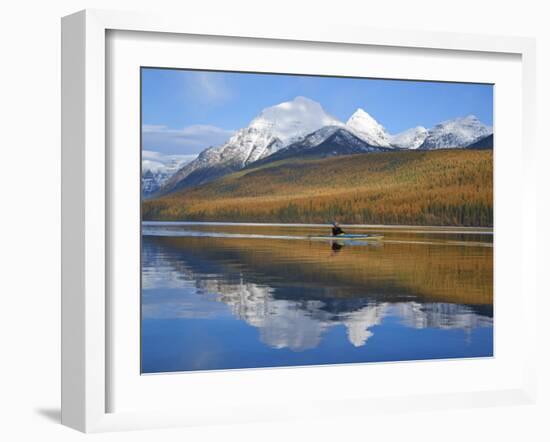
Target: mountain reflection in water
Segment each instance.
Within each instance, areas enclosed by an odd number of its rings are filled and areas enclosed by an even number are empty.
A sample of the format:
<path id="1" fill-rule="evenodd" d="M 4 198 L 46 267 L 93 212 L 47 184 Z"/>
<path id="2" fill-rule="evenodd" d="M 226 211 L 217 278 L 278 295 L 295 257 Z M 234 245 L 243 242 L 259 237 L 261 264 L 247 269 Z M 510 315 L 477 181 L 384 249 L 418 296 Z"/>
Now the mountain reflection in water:
<path id="1" fill-rule="evenodd" d="M 168 236 L 144 235 L 142 239 L 142 368 L 145 373 L 192 370 L 461 357 L 491 356 L 493 319 L 492 296 L 492 247 L 416 243 L 408 236 L 406 241 L 390 241 L 401 237 L 389 234 L 388 242 L 356 245 L 263 237 L 254 238 L 193 235 Z M 201 233 L 210 229 L 195 228 Z M 285 236 L 277 231 L 274 236 Z"/>

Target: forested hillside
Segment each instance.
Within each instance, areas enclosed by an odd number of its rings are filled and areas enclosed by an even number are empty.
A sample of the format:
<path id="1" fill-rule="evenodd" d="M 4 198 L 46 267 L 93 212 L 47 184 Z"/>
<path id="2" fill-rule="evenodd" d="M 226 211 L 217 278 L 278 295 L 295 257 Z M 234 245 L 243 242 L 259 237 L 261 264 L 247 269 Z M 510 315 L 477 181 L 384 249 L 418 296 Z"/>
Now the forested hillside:
<path id="1" fill-rule="evenodd" d="M 244 169 L 209 183 L 155 199 L 143 201 L 142 216 L 144 220 L 160 220 L 327 223 L 335 219 L 342 223 L 372 224 L 445 225 L 470 226 L 493 226 L 493 150 L 445 149 L 430 151 L 399 151 L 340 156 L 320 159 L 295 158 Z"/>

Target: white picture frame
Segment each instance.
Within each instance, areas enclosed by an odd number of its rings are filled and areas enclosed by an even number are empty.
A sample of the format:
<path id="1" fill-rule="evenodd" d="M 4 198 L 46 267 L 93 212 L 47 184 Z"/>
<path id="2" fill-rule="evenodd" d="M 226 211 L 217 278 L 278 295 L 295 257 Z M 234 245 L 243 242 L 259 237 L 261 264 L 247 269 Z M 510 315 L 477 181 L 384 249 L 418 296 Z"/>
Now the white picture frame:
<path id="1" fill-rule="evenodd" d="M 537 304 L 533 260 L 536 241 L 530 240 L 535 233 L 535 177 L 532 172 L 535 144 L 535 44 L 533 39 L 408 31 L 394 31 L 309 24 L 299 27 L 272 25 L 257 22 L 223 23 L 197 19 L 94 10 L 86 10 L 63 18 L 62 25 L 62 353 L 62 423 L 78 430 L 88 432 L 289 418 L 367 413 L 382 410 L 391 412 L 413 408 L 448 408 L 533 402 L 536 389 L 535 375 L 536 365 L 534 339 L 526 340 L 521 385 L 499 389 L 466 391 L 461 393 L 433 392 L 422 395 L 389 395 L 375 398 L 335 396 L 311 400 L 308 407 L 253 406 L 249 403 L 239 404 L 246 417 L 239 417 L 231 413 L 209 413 L 199 410 L 195 413 L 173 410 L 109 412 L 108 399 L 111 386 L 108 374 L 112 356 L 108 338 L 108 327 L 112 319 L 108 301 L 109 273 L 108 246 L 112 232 L 108 227 L 110 200 L 108 177 L 109 160 L 106 123 L 109 113 L 107 96 L 109 92 L 106 77 L 107 55 L 106 34 L 110 31 L 156 32 L 165 35 L 195 35 L 302 42 L 376 46 L 380 48 L 421 48 L 443 51 L 466 51 L 482 55 L 486 53 L 511 54 L 521 57 L 522 92 L 521 151 L 522 168 L 520 244 L 522 307 L 521 325 L 527 336 L 534 336 L 536 325 L 527 318 L 534 318 Z M 232 381 L 229 373 L 218 373 L 217 382 Z M 269 382 L 270 370 L 263 370 L 261 382 Z"/>

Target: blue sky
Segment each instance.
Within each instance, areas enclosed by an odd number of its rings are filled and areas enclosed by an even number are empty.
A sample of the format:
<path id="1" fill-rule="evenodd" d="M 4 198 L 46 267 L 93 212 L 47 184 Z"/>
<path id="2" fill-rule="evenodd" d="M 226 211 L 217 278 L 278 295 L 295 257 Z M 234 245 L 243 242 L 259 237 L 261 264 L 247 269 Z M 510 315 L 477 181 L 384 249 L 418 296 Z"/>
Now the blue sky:
<path id="1" fill-rule="evenodd" d="M 485 124 L 493 125 L 493 87 L 489 85 L 416 81 L 388 80 L 261 74 L 233 73 L 144 68 L 142 72 L 142 103 L 143 149 L 161 154 L 195 155 L 207 147 L 223 143 L 233 131 L 246 126 L 262 109 L 300 96 L 304 96 L 319 102 L 328 113 L 345 122 L 357 108 L 363 108 L 392 134 L 420 125 L 430 128 L 443 120 L 474 114 Z"/>

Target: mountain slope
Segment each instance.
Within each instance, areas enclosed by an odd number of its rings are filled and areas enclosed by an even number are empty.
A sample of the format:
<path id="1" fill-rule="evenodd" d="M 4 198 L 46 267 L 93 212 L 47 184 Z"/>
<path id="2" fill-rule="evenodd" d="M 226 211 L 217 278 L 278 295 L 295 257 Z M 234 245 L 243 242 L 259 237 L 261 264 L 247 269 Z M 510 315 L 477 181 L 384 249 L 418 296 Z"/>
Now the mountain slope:
<path id="1" fill-rule="evenodd" d="M 430 130 L 425 140 L 419 148 L 423 150 L 450 148 L 462 148 L 468 146 L 482 138 L 489 136 L 492 132 L 492 128 L 483 124 L 474 115 L 448 120 L 438 124 Z"/>
<path id="2" fill-rule="evenodd" d="M 180 220 L 254 222 L 288 222 L 325 223 L 337 218 L 340 222 L 360 224 L 391 224 L 492 226 L 492 150 L 450 149 L 429 151 L 391 151 L 323 158 L 295 157 L 243 169 L 206 184 L 152 200 L 144 201 L 142 208 L 143 220 Z"/>
<path id="3" fill-rule="evenodd" d="M 141 185 L 142 197 L 147 198 L 157 193 L 166 182 L 182 167 L 194 159 L 187 155 L 163 155 L 157 152 L 145 151 L 142 154 L 142 164 Z"/>
<path id="4" fill-rule="evenodd" d="M 292 158 L 315 157 L 319 158 L 324 157 L 356 154 L 370 152 L 382 152 L 390 149 L 378 146 L 371 146 L 356 134 L 340 126 L 327 126 L 310 134 L 300 141 L 294 143 L 280 150 L 275 153 L 252 164 L 250 167 L 255 167 L 275 161 Z"/>
<path id="5" fill-rule="evenodd" d="M 245 128 L 239 130 L 223 145 L 209 148 L 203 151 L 196 160 L 190 163 L 175 174 L 164 186 L 163 192 L 168 192 L 200 184 L 230 172 L 239 170 L 244 167 L 279 150 L 283 147 L 322 127 L 332 125 L 343 125 L 338 120 L 326 113 L 319 103 L 304 97 L 296 97 L 294 100 L 266 108 Z"/>
<path id="6" fill-rule="evenodd" d="M 391 147 L 389 134 L 386 132 L 385 128 L 366 112 L 363 109 L 359 108 L 354 113 L 348 120 L 346 123 L 346 127 L 355 133 L 359 137 L 371 146 Z"/>
<path id="7" fill-rule="evenodd" d="M 412 128 L 391 136 L 390 137 L 390 144 L 394 147 L 405 149 L 417 149 L 423 144 L 427 137 L 429 132 L 427 129 L 422 126 L 417 126 L 419 127 Z"/>
<path id="8" fill-rule="evenodd" d="M 468 148 L 477 149 L 493 149 L 494 145 L 494 143 L 493 134 L 489 135 L 489 136 L 482 138 L 475 142 L 467 146 Z"/>

